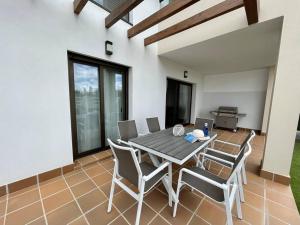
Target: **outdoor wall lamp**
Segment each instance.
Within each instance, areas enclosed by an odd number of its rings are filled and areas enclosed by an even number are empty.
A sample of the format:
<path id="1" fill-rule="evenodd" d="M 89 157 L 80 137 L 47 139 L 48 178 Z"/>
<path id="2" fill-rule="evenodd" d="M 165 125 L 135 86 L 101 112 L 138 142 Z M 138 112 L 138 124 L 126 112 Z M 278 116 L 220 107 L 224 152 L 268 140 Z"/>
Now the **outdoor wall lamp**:
<path id="1" fill-rule="evenodd" d="M 188 71 L 184 71 L 184 78 L 188 78 Z"/>
<path id="2" fill-rule="evenodd" d="M 105 53 L 108 55 L 112 55 L 113 53 L 113 43 L 112 42 L 107 40 L 105 43 Z"/>

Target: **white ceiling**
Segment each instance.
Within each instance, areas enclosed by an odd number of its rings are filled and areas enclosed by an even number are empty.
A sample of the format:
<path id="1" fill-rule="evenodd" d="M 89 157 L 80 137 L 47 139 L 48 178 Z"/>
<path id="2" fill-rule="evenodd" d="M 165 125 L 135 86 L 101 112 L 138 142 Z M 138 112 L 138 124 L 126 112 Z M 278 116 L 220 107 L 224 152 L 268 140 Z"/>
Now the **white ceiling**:
<path id="1" fill-rule="evenodd" d="M 217 74 L 244 71 L 272 66 L 276 64 L 279 50 L 283 17 L 278 18 L 250 26 L 246 28 L 213 38 L 202 42 L 161 54 L 160 56 L 164 57 L 197 70 L 203 74 Z"/>

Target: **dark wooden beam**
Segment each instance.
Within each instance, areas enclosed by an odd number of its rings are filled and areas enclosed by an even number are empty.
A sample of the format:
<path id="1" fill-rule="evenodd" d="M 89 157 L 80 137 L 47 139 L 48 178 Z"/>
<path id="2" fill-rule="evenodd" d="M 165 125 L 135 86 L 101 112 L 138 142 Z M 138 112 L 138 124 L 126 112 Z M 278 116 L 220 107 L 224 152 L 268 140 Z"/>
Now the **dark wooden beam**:
<path id="1" fill-rule="evenodd" d="M 150 36 L 144 40 L 144 45 L 146 46 L 158 41 L 176 34 L 186 30 L 203 23 L 230 12 L 235 10 L 244 6 L 244 4 L 243 0 L 226 0 L 210 8 L 206 9 L 206 10 L 187 19 L 174 25 L 155 34 Z"/>
<path id="2" fill-rule="evenodd" d="M 105 24 L 106 28 L 109 28 L 119 20 L 127 14 L 139 4 L 144 0 L 127 0 L 112 11 L 105 19 Z"/>
<path id="3" fill-rule="evenodd" d="M 74 13 L 79 14 L 80 14 L 80 13 L 88 1 L 89 0 L 74 0 L 73 5 L 74 9 Z"/>
<path id="4" fill-rule="evenodd" d="M 250 25 L 258 22 L 258 9 L 257 0 L 244 0 L 245 9 L 248 23 L 248 25 Z"/>
<path id="5" fill-rule="evenodd" d="M 128 38 L 131 38 L 140 33 L 155 25 L 164 20 L 179 12 L 193 4 L 199 1 L 200 0 L 176 0 L 174 1 L 173 1 L 169 4 L 153 14 L 137 24 L 128 30 Z"/>

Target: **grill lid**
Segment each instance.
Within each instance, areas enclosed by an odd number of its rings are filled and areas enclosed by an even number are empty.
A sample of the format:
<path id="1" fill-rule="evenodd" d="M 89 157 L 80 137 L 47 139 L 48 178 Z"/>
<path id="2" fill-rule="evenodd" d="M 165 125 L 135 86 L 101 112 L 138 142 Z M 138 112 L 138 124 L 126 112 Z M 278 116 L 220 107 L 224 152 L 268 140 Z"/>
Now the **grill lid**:
<path id="1" fill-rule="evenodd" d="M 238 107 L 221 106 L 220 106 L 218 109 L 218 112 L 221 113 L 236 114 L 238 114 Z"/>

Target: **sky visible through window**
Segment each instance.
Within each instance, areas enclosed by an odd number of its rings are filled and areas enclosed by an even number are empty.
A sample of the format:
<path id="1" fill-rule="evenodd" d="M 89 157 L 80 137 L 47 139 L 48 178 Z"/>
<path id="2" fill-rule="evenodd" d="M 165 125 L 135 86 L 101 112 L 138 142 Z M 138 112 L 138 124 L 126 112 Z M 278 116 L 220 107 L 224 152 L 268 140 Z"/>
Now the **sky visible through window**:
<path id="1" fill-rule="evenodd" d="M 74 78 L 75 84 L 75 90 L 81 92 L 95 91 L 99 88 L 98 79 L 98 68 L 92 66 L 75 63 L 74 64 L 74 68 L 75 74 Z M 121 91 L 123 87 L 122 76 L 121 74 L 115 73 L 115 90 L 117 91 Z"/>
<path id="2" fill-rule="evenodd" d="M 94 91 L 98 89 L 98 68 L 92 66 L 75 63 L 74 64 L 74 68 L 75 74 L 74 72 L 75 89 L 76 91 L 85 92 L 90 91 L 90 90 Z"/>

